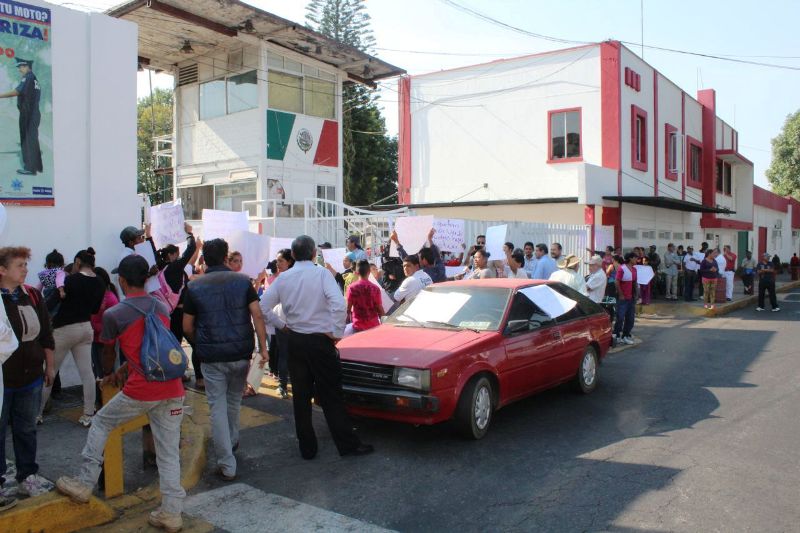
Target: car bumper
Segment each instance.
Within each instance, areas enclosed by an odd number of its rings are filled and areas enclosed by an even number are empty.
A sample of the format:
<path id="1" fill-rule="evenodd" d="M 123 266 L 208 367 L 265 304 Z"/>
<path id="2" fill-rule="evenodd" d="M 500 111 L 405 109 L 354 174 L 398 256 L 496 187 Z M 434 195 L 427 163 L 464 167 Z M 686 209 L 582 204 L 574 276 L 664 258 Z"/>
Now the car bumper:
<path id="1" fill-rule="evenodd" d="M 344 385 L 343 390 L 346 404 L 353 406 L 391 411 L 415 411 L 429 413 L 437 413 L 439 409 L 439 399 L 435 396 L 399 389 L 378 389 L 348 385 Z"/>

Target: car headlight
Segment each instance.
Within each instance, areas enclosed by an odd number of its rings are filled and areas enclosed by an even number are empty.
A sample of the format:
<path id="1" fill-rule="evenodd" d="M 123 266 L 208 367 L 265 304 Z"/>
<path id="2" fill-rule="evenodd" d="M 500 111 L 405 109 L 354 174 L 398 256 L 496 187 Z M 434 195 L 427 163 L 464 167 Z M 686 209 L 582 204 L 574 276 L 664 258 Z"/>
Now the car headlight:
<path id="1" fill-rule="evenodd" d="M 394 371 L 393 382 L 398 385 L 423 391 L 428 391 L 430 388 L 430 369 L 417 369 L 397 367 Z"/>

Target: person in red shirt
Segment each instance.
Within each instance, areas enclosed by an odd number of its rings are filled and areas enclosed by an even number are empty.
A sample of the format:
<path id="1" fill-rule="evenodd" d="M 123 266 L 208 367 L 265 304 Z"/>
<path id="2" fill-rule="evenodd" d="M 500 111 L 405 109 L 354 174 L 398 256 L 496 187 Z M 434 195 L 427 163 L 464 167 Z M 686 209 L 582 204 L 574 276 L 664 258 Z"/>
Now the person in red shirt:
<path id="1" fill-rule="evenodd" d="M 635 306 L 637 287 L 637 272 L 635 266 L 637 262 L 637 253 L 630 252 L 623 258 L 615 255 L 614 260 L 618 267 L 616 273 L 615 280 L 617 291 L 617 314 L 613 333 L 617 341 L 626 344 L 633 344 L 631 333 L 634 324 L 635 314 Z"/>
<path id="2" fill-rule="evenodd" d="M 725 245 L 723 248 L 723 253 L 726 263 L 725 270 L 721 277 L 724 277 L 726 281 L 726 301 L 731 301 L 733 295 L 734 277 L 737 266 L 737 255 L 733 253 L 729 245 Z"/>
<path id="3" fill-rule="evenodd" d="M 60 477 L 56 483 L 57 489 L 78 503 L 87 503 L 100 474 L 103 462 L 103 452 L 109 435 L 117 426 L 146 413 L 150 421 L 155 443 L 162 501 L 160 508 L 150 513 L 148 522 L 152 525 L 174 533 L 182 528 L 181 513 L 185 492 L 181 485 L 179 453 L 180 429 L 183 413 L 184 389 L 180 378 L 167 381 L 147 381 L 141 368 L 140 353 L 144 331 L 144 316 L 131 305 L 146 313 L 153 310 L 168 330 L 170 323 L 169 311 L 165 305 L 146 293 L 144 287 L 149 268 L 146 260 L 142 256 L 130 255 L 121 260 L 118 270 L 120 285 L 126 297 L 125 302 L 108 309 L 103 316 L 103 329 L 99 339 L 104 343 L 103 362 L 104 384 L 124 382 L 122 390 L 107 403 L 94 417 L 82 455 L 83 459 L 80 474 L 76 477 Z M 116 357 L 115 343 L 117 342 L 127 362 L 114 373 L 113 368 Z"/>
<path id="4" fill-rule="evenodd" d="M 380 288 L 369 280 L 371 270 L 369 262 L 361 259 L 357 264 L 359 279 L 348 287 L 346 296 L 347 304 L 347 311 L 351 314 L 352 320 L 351 328 L 354 334 L 380 325 L 380 318 L 384 313 Z"/>

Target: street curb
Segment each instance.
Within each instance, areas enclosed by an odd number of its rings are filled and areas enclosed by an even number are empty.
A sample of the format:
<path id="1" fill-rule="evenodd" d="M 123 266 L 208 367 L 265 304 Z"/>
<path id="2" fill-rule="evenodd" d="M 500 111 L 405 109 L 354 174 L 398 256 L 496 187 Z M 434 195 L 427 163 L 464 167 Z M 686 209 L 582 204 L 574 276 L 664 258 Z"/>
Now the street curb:
<path id="1" fill-rule="evenodd" d="M 753 295 L 733 302 L 721 304 L 714 309 L 706 309 L 695 305 L 677 304 L 665 304 L 659 303 L 643 306 L 639 306 L 639 314 L 645 313 L 652 314 L 680 316 L 689 316 L 714 317 L 723 316 L 737 310 L 751 306 L 757 305 L 757 296 Z M 800 281 L 788 282 L 776 288 L 776 293 L 784 293 L 800 287 Z"/>
<path id="2" fill-rule="evenodd" d="M 95 497 L 91 498 L 88 504 L 75 503 L 68 498 L 55 492 L 50 493 L 20 501 L 17 506 L 2 514 L 0 521 L 0 529 L 5 533 L 28 533 L 33 531 L 60 532 L 67 533 L 107 523 L 115 519 L 117 515 L 109 504 Z"/>

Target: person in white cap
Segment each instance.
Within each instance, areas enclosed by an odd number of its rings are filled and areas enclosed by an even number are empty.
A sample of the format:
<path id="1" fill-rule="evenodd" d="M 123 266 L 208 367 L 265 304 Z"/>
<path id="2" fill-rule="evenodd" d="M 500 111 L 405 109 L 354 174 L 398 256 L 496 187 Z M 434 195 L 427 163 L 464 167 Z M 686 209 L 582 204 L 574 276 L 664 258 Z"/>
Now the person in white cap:
<path id="1" fill-rule="evenodd" d="M 605 295 L 607 283 L 607 277 L 602 268 L 603 259 L 598 255 L 593 255 L 587 263 L 590 273 L 586 280 L 586 288 L 587 296 L 593 301 L 597 303 L 601 303 Z"/>
<path id="2" fill-rule="evenodd" d="M 564 256 L 557 262 L 558 270 L 552 273 L 549 279 L 554 281 L 558 281 L 570 287 L 584 295 L 587 295 L 586 284 L 583 277 L 577 271 L 581 259 L 572 254 Z"/>

